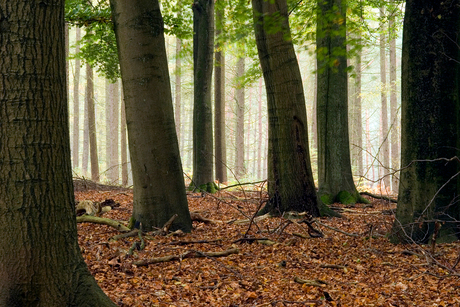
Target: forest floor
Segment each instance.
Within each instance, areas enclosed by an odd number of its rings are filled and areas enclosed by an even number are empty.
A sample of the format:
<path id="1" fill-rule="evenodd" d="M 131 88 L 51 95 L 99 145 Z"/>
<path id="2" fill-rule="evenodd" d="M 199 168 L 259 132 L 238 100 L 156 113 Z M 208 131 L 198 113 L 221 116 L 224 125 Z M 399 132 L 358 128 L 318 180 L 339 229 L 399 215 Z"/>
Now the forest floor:
<path id="1" fill-rule="evenodd" d="M 135 251 L 131 257 L 126 254 L 135 241 L 140 241 L 140 237 L 110 240 L 118 231 L 108 226 L 88 223 L 78 223 L 79 244 L 88 267 L 106 294 L 120 306 L 365 306 L 460 306 L 460 243 L 435 245 L 434 254 L 431 246 L 405 245 L 392 245 L 385 237 L 392 225 L 394 204 L 373 198 L 370 205 L 358 204 L 352 207 L 335 204 L 342 210 L 343 218 L 322 218 L 310 225 L 322 233 L 323 237 L 312 237 L 308 235 L 308 225 L 281 218 L 270 218 L 251 224 L 234 221 L 250 218 L 258 208 L 263 195 L 258 192 L 218 192 L 215 196 L 196 194 L 188 195 L 190 211 L 198 211 L 201 216 L 220 222 L 213 223 L 193 222 L 192 233 L 174 236 L 143 236 L 146 244 L 145 249 Z M 112 199 L 121 205 L 106 213 L 104 217 L 127 222 L 132 212 L 132 192 L 128 190 L 93 191 L 76 191 L 76 199 L 98 201 Z M 170 259 L 160 258 L 158 262 L 143 266 L 132 264 L 137 261 L 165 256 L 177 256 Z M 227 251 L 228 255 L 217 257 L 211 253 Z"/>

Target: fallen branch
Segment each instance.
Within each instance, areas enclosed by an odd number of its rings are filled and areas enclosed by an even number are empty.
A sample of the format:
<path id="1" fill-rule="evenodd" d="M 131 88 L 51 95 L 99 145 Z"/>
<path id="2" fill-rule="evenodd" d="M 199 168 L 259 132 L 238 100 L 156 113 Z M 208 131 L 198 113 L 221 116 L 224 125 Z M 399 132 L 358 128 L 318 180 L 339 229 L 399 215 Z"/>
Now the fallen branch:
<path id="1" fill-rule="evenodd" d="M 313 280 L 305 280 L 300 278 L 296 276 L 294 279 L 294 281 L 301 284 L 305 284 L 309 286 L 321 287 L 325 287 L 327 284 L 328 283 L 322 280 L 317 279 Z"/>
<path id="2" fill-rule="evenodd" d="M 187 258 L 191 258 L 214 257 L 222 257 L 227 256 L 231 254 L 236 254 L 240 251 L 236 248 L 232 248 L 227 250 L 218 252 L 208 252 L 192 251 L 188 251 L 182 254 L 178 255 L 170 255 L 162 257 L 151 258 L 133 262 L 134 265 L 139 266 L 145 266 L 158 263 L 180 260 Z"/>
<path id="3" fill-rule="evenodd" d="M 222 242 L 222 239 L 217 239 L 213 240 L 204 240 L 186 241 L 173 241 L 167 244 L 168 245 L 183 245 L 194 244 L 211 243 L 218 243 Z"/>
<path id="4" fill-rule="evenodd" d="M 266 219 L 270 217 L 271 215 L 268 213 L 263 215 L 255 217 L 254 219 L 247 219 L 237 220 L 232 223 L 238 225 L 243 225 L 251 223 L 251 221 L 256 222 L 258 222 Z"/>
<path id="5" fill-rule="evenodd" d="M 389 197 L 387 196 L 373 194 L 369 192 L 360 192 L 361 195 L 366 195 L 371 197 L 375 199 L 382 199 L 393 203 L 397 203 L 397 200 Z"/>
<path id="6" fill-rule="evenodd" d="M 218 224 L 223 223 L 222 221 L 209 219 L 204 217 L 198 213 L 196 212 L 190 212 L 191 220 L 194 221 L 202 222 L 212 224 Z"/>
<path id="7" fill-rule="evenodd" d="M 119 234 L 114 236 L 109 240 L 113 240 L 116 241 L 123 238 L 134 237 L 139 235 L 140 230 L 136 228 L 134 229 L 129 231 L 125 233 Z"/>
<path id="8" fill-rule="evenodd" d="M 341 265 L 329 264 L 321 264 L 320 267 L 322 268 L 326 268 L 341 269 L 346 269 L 346 266 Z"/>
<path id="9" fill-rule="evenodd" d="M 76 219 L 77 223 L 81 223 L 85 222 L 90 223 L 101 224 L 113 227 L 114 228 L 121 232 L 129 232 L 130 230 L 129 228 L 125 226 L 120 222 L 111 219 L 93 216 L 87 215 L 77 216 Z"/>

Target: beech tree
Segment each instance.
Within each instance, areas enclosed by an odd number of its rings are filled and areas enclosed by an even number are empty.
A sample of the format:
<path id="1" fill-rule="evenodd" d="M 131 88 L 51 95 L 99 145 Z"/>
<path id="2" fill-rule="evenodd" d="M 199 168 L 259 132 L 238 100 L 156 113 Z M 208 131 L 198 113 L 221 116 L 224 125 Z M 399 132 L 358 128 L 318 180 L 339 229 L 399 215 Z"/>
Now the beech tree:
<path id="1" fill-rule="evenodd" d="M 359 201 L 365 202 L 364 198 L 360 197 L 355 186 L 352 174 L 351 165 L 348 126 L 348 87 L 346 46 L 345 42 L 346 34 L 346 6 L 343 0 L 318 0 L 317 33 L 316 37 L 317 45 L 317 122 L 318 144 L 318 195 L 325 204 L 330 204 L 336 201 L 344 203 L 355 203 Z"/>
<path id="2" fill-rule="evenodd" d="M 0 75 L 0 177 L 0 269 L 0 306 L 116 306 L 101 290 L 87 268 L 78 245 L 71 167 L 68 113 L 65 78 L 64 21 L 64 0 L 18 2 L 2 0 L 0 4 L 0 16 L 2 31 L 0 38 Z"/>
<path id="3" fill-rule="evenodd" d="M 396 217 L 393 227 L 393 240 L 407 242 L 427 242 L 434 239 L 439 242 L 454 241 L 460 238 L 460 208 L 458 197 L 460 191 L 458 149 L 460 144 L 459 131 L 460 124 L 459 69 L 460 49 L 456 41 L 460 24 L 460 6 L 458 1 L 452 0 L 443 1 L 409 0 L 406 4 L 403 33 L 402 68 L 401 125 L 401 170 Z"/>
<path id="4" fill-rule="evenodd" d="M 268 1 L 262 0 L 253 0 L 252 3 L 257 47 L 266 87 L 269 123 L 268 166 L 268 185 L 269 201 L 260 213 L 270 212 L 274 214 L 282 214 L 287 211 L 309 212 L 312 216 L 318 216 L 320 212 L 311 168 L 308 140 L 306 108 L 301 76 L 292 41 L 290 37 L 287 2 L 283 0 Z"/>
<path id="5" fill-rule="evenodd" d="M 149 230 L 153 227 L 162 227 L 174 214 L 178 215 L 171 228 L 191 232 L 191 220 L 187 201 L 181 161 L 175 127 L 173 106 L 164 36 L 164 25 L 158 1 L 144 0 L 111 0 L 111 5 L 115 30 L 123 86 L 130 154 L 131 158 L 133 181 L 133 218 L 141 224 L 143 229 Z"/>

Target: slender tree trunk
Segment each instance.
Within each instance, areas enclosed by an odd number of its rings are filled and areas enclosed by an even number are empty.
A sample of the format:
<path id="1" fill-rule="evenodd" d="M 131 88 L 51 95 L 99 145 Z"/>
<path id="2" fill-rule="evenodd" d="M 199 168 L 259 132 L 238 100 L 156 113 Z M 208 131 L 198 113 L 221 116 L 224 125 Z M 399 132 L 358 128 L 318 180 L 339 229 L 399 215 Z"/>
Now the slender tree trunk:
<path id="1" fill-rule="evenodd" d="M 276 0 L 272 2 L 261 0 L 252 0 L 257 47 L 265 81 L 267 96 L 269 123 L 268 180 L 269 202 L 260 213 L 269 212 L 276 214 L 281 214 L 287 211 L 305 211 L 314 216 L 319 216 L 318 202 L 311 168 L 308 141 L 307 121 L 305 100 L 299 67 L 290 35 L 287 4 L 286 0 Z M 267 27 L 275 21 L 278 30 L 275 34 Z"/>
<path id="2" fill-rule="evenodd" d="M 214 116 L 215 128 L 214 132 L 215 148 L 215 165 L 216 179 L 220 182 L 227 182 L 227 165 L 225 123 L 225 55 L 223 51 L 224 45 L 218 41 L 216 44 L 215 61 L 215 76 L 214 80 L 215 82 L 214 89 L 215 93 L 214 100 Z M 216 5 L 216 37 L 218 40 L 224 26 L 223 9 Z"/>
<path id="3" fill-rule="evenodd" d="M 119 116 L 119 102 L 118 80 L 113 83 L 106 79 L 106 172 L 108 181 L 113 184 L 118 184 L 119 176 L 118 147 L 119 148 L 118 140 Z"/>
<path id="4" fill-rule="evenodd" d="M 193 122 L 193 179 L 195 188 L 208 190 L 212 187 L 208 186 L 213 183 L 213 141 L 212 118 L 211 88 L 213 64 L 214 36 L 214 0 L 196 0 L 192 6 L 193 10 L 193 25 L 194 29 L 193 44 L 194 72 L 194 99 Z"/>
<path id="5" fill-rule="evenodd" d="M 387 85 L 386 77 L 387 73 L 386 64 L 386 37 L 384 33 L 385 29 L 385 25 L 382 21 L 380 24 L 381 33 L 380 36 L 380 68 L 381 90 L 381 128 L 380 130 L 381 134 L 380 138 L 381 142 L 380 151 L 380 158 L 381 162 L 380 167 L 380 177 L 384 179 L 382 181 L 384 190 L 388 192 L 391 186 L 390 176 L 386 176 L 389 172 L 390 165 L 389 154 L 389 140 L 388 117 Z M 385 9 L 382 7 L 379 12 L 381 20 L 385 18 Z"/>
<path id="6" fill-rule="evenodd" d="M 88 87 L 88 83 L 93 81 L 89 81 L 89 79 L 93 79 L 88 77 L 88 71 L 92 68 L 90 68 L 89 64 L 86 64 L 86 77 L 85 98 L 84 117 L 83 140 L 82 165 L 82 172 L 83 176 L 88 176 L 88 168 L 90 156 L 89 126 L 89 122 L 88 120 L 89 116 L 88 101 L 90 100 L 89 95 L 93 95 L 92 94 Z"/>
<path id="7" fill-rule="evenodd" d="M 346 6 L 344 1 L 340 0 L 321 1 L 318 2 L 317 45 L 318 54 L 317 101 L 318 157 L 318 179 L 319 189 L 318 193 L 324 203 L 330 204 L 336 201 L 344 203 L 355 203 L 359 201 L 365 201 L 357 192 L 352 175 L 350 153 L 348 127 L 348 105 L 347 64 L 345 40 L 346 34 Z M 334 21 L 329 17 L 334 13 Z"/>
<path id="8" fill-rule="evenodd" d="M 1 36 L 2 46 L 0 53 L 0 122 L 0 224 L 0 306 L 16 307 L 25 306 L 116 306 L 101 290 L 89 272 L 78 247 L 71 168 L 68 110 L 65 77 L 64 22 L 64 1 L 49 0 L 45 3 L 33 1 L 20 2 L 1 0 L 0 5 L 2 32 Z"/>
<path id="9" fill-rule="evenodd" d="M 398 105 L 397 97 L 396 62 L 396 41 L 395 34 L 393 29 L 395 25 L 395 21 L 394 20 L 395 16 L 393 11 L 390 17 L 389 21 L 390 35 L 391 33 L 390 42 L 390 51 L 389 49 L 390 57 L 390 122 L 391 124 L 390 129 L 391 165 L 392 171 L 399 169 L 399 135 L 398 131 L 399 126 Z M 397 191 L 398 185 L 398 181 L 399 173 L 391 175 L 392 189 L 393 191 Z"/>
<path id="10" fill-rule="evenodd" d="M 79 167 L 79 149 L 80 129 L 79 124 L 80 126 L 80 106 L 79 97 L 80 75 L 80 61 L 79 58 L 75 59 L 75 73 L 73 81 L 73 137 L 72 141 L 73 141 L 72 146 L 73 168 L 75 169 Z M 80 40 L 81 32 L 80 28 L 76 27 L 76 42 L 75 53 L 78 53 L 80 50 L 80 46 L 77 42 Z"/>
<path id="11" fill-rule="evenodd" d="M 133 194 L 133 218 L 140 223 L 142 229 L 150 230 L 155 227 L 162 227 L 174 214 L 179 215 L 173 222 L 172 229 L 180 229 L 185 232 L 191 232 L 191 220 L 187 202 L 183 173 L 175 127 L 173 105 L 164 34 L 164 24 L 158 0 L 112 0 L 111 4 L 123 85 L 133 180 L 134 185 Z"/>
<path id="12" fill-rule="evenodd" d="M 259 79 L 258 90 L 258 130 L 257 151 L 257 177 L 258 179 L 262 179 L 262 146 L 264 141 L 263 134 L 262 125 L 263 127 L 262 120 L 262 87 L 263 79 L 261 78 Z"/>
<path id="13" fill-rule="evenodd" d="M 235 166 L 235 173 L 237 177 L 243 176 L 245 172 L 244 167 L 245 139 L 244 135 L 245 111 L 245 91 L 243 86 L 241 80 L 240 80 L 244 74 L 245 65 L 244 64 L 244 57 L 239 57 L 237 60 L 237 72 L 236 77 L 237 79 L 235 100 L 236 102 L 236 143 Z"/>
<path id="14" fill-rule="evenodd" d="M 178 140 L 178 144 L 180 144 L 181 138 L 181 77 L 182 73 L 181 56 L 181 47 L 182 43 L 180 38 L 176 38 L 176 48 L 175 52 L 176 56 L 175 69 L 176 67 L 175 76 L 175 97 L 174 101 L 175 119 L 176 133 Z"/>
<path id="15" fill-rule="evenodd" d="M 460 124 L 459 70 L 460 64 L 455 59 L 460 59 L 460 48 L 453 38 L 457 36 L 460 28 L 460 7 L 457 1 L 452 0 L 435 2 L 426 0 L 407 0 L 403 28 L 401 119 L 401 161 L 402 165 L 395 222 L 393 226 L 393 241 L 414 242 L 429 242 L 435 232 L 437 242 L 451 242 L 460 239 L 460 206 L 458 200 L 460 189 L 458 151 L 460 140 L 459 132 Z"/>
<path id="16" fill-rule="evenodd" d="M 125 105 L 123 91 L 122 89 L 121 94 L 122 97 L 121 102 L 121 127 L 120 131 L 121 135 L 120 142 L 121 157 L 122 179 L 122 186 L 128 186 L 128 161 L 127 146 L 128 148 L 127 139 L 127 129 L 126 118 Z"/>
<path id="17" fill-rule="evenodd" d="M 97 143 L 96 114 L 94 98 L 94 89 L 93 70 L 90 65 L 86 65 L 87 87 L 87 96 L 86 94 L 87 102 L 86 100 L 87 105 L 88 113 L 87 112 L 88 120 L 89 147 L 90 153 L 91 177 L 92 181 L 99 181 L 99 165 L 98 158 Z"/>

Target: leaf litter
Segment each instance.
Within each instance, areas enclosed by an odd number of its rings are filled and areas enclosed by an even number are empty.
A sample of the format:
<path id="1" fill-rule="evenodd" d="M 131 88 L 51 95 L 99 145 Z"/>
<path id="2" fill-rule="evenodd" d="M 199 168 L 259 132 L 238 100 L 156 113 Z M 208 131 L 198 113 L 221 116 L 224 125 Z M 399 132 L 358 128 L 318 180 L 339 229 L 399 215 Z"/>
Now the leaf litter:
<path id="1" fill-rule="evenodd" d="M 370 205 L 358 204 L 352 207 L 334 204 L 341 211 L 343 218 L 321 218 L 312 225 L 322 233 L 323 237 L 309 237 L 306 223 L 292 223 L 281 217 L 273 217 L 247 223 L 234 222 L 251 218 L 260 206 L 262 193 L 257 192 L 220 192 L 214 195 L 188 194 L 190 211 L 197 212 L 203 217 L 221 223 L 193 222 L 193 229 L 191 233 L 174 236 L 144 236 L 145 248 L 127 255 L 134 242 L 141 240 L 136 236 L 116 240 L 109 240 L 120 232 L 108 226 L 89 223 L 78 223 L 79 242 L 85 262 L 105 293 L 120 306 L 229 306 L 444 306 L 460 306 L 460 243 L 437 244 L 433 255 L 430 246 L 391 244 L 386 237 L 391 228 L 394 217 L 391 213 L 396 204 L 374 199 Z M 76 200 L 103 201 L 110 198 L 121 205 L 106 213 L 104 217 L 126 222 L 130 217 L 132 210 L 132 191 L 76 191 Z M 133 264 L 142 260 L 175 255 L 171 260 L 142 266 Z M 236 249 L 237 253 L 217 257 L 207 255 Z"/>

